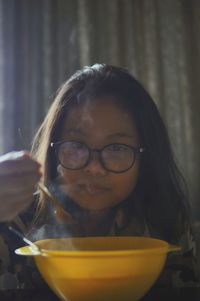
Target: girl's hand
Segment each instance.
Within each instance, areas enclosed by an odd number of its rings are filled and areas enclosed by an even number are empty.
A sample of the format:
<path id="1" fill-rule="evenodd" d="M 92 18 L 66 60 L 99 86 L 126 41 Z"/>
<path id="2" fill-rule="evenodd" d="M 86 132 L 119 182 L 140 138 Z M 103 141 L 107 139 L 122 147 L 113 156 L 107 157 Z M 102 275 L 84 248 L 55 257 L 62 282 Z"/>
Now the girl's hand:
<path id="1" fill-rule="evenodd" d="M 31 203 L 33 199 L 33 194 L 35 190 L 35 186 L 39 180 L 41 176 L 40 168 L 40 164 L 36 161 L 32 159 L 30 153 L 23 151 L 18 152 L 14 152 L 8 153 L 0 157 L 0 222 L 10 221 L 14 218 L 21 212 L 27 208 Z"/>

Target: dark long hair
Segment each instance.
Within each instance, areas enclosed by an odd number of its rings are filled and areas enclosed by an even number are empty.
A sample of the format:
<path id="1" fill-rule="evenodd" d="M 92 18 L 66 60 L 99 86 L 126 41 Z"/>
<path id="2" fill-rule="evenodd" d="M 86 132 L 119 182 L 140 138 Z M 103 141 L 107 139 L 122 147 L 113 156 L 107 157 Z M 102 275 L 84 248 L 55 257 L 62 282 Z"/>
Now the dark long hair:
<path id="1" fill-rule="evenodd" d="M 185 187 L 183 179 L 175 163 L 166 129 L 156 106 L 150 96 L 139 82 L 124 69 L 104 64 L 96 64 L 90 67 L 86 67 L 78 71 L 60 88 L 52 105 L 34 140 L 33 147 L 33 152 L 36 158 L 42 163 L 44 178 L 44 182 L 55 179 L 57 174 L 56 169 L 56 159 L 49 146 L 52 141 L 58 141 L 64 120 L 71 107 L 88 99 L 92 100 L 101 96 L 112 96 L 117 104 L 132 114 L 134 120 L 139 134 L 141 145 L 145 147 L 145 151 L 141 158 L 141 171 L 136 189 L 139 193 L 140 197 L 138 201 L 141 203 L 146 221 L 154 232 L 164 239 L 172 242 L 176 242 L 185 230 L 189 221 L 188 214 L 189 209 L 185 192 Z M 44 196 L 41 196 L 40 204 L 44 204 Z"/>

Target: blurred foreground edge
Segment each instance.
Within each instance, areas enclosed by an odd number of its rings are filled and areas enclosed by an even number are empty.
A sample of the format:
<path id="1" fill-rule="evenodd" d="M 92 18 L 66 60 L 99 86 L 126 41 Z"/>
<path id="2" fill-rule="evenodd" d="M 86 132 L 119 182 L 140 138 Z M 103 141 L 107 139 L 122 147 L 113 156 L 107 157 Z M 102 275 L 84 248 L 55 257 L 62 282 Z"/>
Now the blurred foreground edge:
<path id="1" fill-rule="evenodd" d="M 173 301 L 200 301 L 200 287 L 196 287 L 178 288 L 174 289 L 153 287 L 140 301 Z M 58 297 L 55 296 L 54 293 L 49 290 L 41 290 L 37 289 L 33 290 L 17 289 L 19 290 L 0 290 L 0 301 L 26 301 L 24 300 L 32 301 L 59 301 Z M 115 301 L 113 300 L 101 300 L 104 301 Z M 122 300 L 125 301 L 127 300 Z"/>

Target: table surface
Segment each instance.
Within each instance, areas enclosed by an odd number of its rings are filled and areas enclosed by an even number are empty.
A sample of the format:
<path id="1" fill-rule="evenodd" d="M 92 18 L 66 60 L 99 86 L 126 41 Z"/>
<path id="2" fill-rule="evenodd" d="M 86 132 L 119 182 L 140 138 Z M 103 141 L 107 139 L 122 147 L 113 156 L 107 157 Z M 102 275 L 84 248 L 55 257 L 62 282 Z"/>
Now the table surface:
<path id="1" fill-rule="evenodd" d="M 140 301 L 200 301 L 200 288 L 183 288 L 174 290 L 163 288 L 154 288 L 149 291 Z M 9 290 L 5 291 L 0 291 L 0 300 L 3 301 L 55 301 L 59 301 L 59 299 L 49 290 Z M 106 300 L 101 300 L 104 301 L 108 301 Z M 126 300 L 121 300 L 124 301 Z"/>

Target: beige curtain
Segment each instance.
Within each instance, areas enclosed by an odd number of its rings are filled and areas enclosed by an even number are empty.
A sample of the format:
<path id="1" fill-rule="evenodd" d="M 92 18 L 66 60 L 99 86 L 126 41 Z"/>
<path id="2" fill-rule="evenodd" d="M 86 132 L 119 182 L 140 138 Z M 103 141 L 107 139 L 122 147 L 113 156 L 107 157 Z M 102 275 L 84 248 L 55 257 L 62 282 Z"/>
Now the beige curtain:
<path id="1" fill-rule="evenodd" d="M 99 62 L 109 63 L 128 68 L 134 76 L 140 80 L 149 91 L 157 104 L 168 128 L 175 155 L 188 183 L 193 214 L 195 219 L 200 219 L 200 117 L 200 25 L 200 0 L 58 0 L 0 0 L 0 147 L 1 153 L 14 149 L 29 147 L 31 139 L 36 129 L 46 112 L 56 90 L 63 81 L 76 70 L 82 66 Z M 18 129 L 20 127 L 23 138 L 19 138 Z"/>

